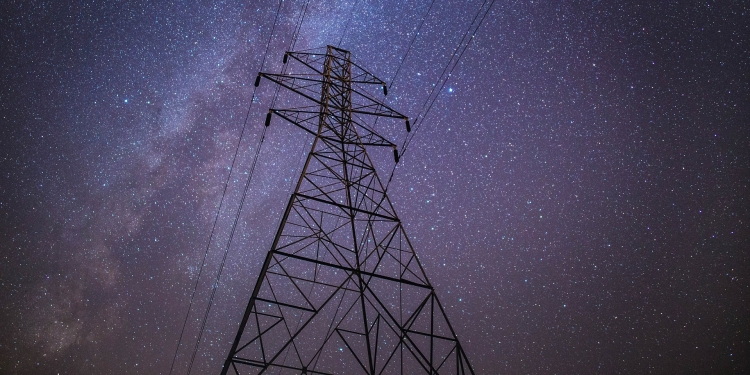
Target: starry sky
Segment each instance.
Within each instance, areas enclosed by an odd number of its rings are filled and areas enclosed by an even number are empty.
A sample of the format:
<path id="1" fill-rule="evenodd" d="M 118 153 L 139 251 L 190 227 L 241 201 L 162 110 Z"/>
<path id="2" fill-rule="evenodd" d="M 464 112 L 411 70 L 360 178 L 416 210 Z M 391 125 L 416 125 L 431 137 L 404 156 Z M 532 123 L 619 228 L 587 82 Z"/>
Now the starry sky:
<path id="1" fill-rule="evenodd" d="M 496 0 L 396 169 L 388 193 L 476 373 L 745 373 L 750 367 L 750 204 L 750 22 L 748 5 L 740 1 L 616 1 L 564 2 Z M 0 370 L 3 374 L 168 374 L 177 351 L 173 374 L 185 374 L 226 246 L 227 257 L 191 374 L 218 374 L 312 139 L 280 120 L 273 121 L 261 145 L 262 123 L 274 95 L 273 84 L 263 81 L 253 99 L 253 81 L 259 70 L 277 73 L 301 18 L 295 50 L 336 45 L 351 51 L 354 60 L 391 85 L 385 102 L 415 119 L 483 1 L 444 1 L 317 0 L 298 0 L 193 2 L 4 1 L 0 6 Z M 262 144 L 233 240 L 227 245 L 250 166 Z M 376 162 L 384 180 L 394 166 L 388 153 Z M 402 127 L 382 130 L 399 145 L 406 134 Z M 194 288 L 196 292 L 179 349 L 178 342 Z"/>

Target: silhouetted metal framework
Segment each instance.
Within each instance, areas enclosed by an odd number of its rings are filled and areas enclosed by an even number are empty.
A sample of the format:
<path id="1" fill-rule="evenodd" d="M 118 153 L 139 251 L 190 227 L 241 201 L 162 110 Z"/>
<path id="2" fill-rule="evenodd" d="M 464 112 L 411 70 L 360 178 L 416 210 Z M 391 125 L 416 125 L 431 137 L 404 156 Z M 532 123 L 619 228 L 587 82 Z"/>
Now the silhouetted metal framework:
<path id="1" fill-rule="evenodd" d="M 267 126 L 272 112 L 315 136 L 312 147 L 259 276 L 230 352 L 223 366 L 222 374 L 418 374 L 474 374 L 467 358 L 385 192 L 382 184 L 365 149 L 366 145 L 396 147 L 378 134 L 367 119 L 384 116 L 408 121 L 407 117 L 388 107 L 360 88 L 366 84 L 386 85 L 382 81 L 352 62 L 348 51 L 329 46 L 324 53 L 286 52 L 284 63 L 299 64 L 305 73 L 281 74 L 260 73 L 256 85 L 262 76 L 312 101 L 314 107 L 297 109 L 270 109 Z"/>

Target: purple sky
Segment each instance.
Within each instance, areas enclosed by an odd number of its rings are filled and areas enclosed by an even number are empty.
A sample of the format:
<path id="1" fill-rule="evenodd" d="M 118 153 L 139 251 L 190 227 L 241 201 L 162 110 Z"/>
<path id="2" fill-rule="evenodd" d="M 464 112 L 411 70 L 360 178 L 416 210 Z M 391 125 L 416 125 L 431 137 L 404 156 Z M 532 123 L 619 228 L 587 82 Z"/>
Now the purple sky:
<path id="1" fill-rule="evenodd" d="M 542 2 L 496 1 L 395 171 L 389 196 L 477 374 L 516 373 L 744 373 L 750 369 L 750 286 L 748 268 L 750 257 L 750 107 L 750 11 L 744 2 Z M 242 140 L 240 134 L 279 2 L 174 3 L 158 2 L 2 2 L 0 10 L 0 374 L 168 374 L 237 143 L 241 144 L 173 373 L 185 374 L 258 141 L 275 88 L 267 80 L 259 87 Z M 431 1 L 310 1 L 296 45 L 296 50 L 339 44 L 373 74 L 392 84 L 386 103 L 414 119 L 483 2 L 435 1 L 406 59 L 404 55 Z M 312 139 L 279 119 L 268 129 L 191 374 L 218 374 Z M 278 72 L 305 2 L 284 0 L 263 71 Z M 388 154 L 379 163 L 381 179 L 387 179 L 393 161 Z M 383 131 L 400 145 L 405 134 L 401 127 Z"/>

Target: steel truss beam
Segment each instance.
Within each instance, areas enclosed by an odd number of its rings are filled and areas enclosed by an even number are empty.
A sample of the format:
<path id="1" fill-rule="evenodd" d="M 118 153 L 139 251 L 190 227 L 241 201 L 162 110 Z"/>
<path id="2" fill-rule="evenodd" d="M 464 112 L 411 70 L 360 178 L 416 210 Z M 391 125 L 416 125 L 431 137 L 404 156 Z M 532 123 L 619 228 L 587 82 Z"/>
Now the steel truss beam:
<path id="1" fill-rule="evenodd" d="M 312 101 L 315 107 L 292 109 L 273 109 L 269 111 L 316 136 L 255 286 L 231 349 L 221 374 L 417 374 L 473 374 L 473 370 L 419 261 L 366 151 L 364 146 L 396 146 L 356 116 L 377 116 L 409 120 L 356 86 L 364 84 L 385 85 L 382 81 L 351 61 L 349 52 L 329 45 L 324 54 L 287 52 L 284 61 L 302 67 L 302 73 L 279 75 L 264 73 L 260 75 Z"/>

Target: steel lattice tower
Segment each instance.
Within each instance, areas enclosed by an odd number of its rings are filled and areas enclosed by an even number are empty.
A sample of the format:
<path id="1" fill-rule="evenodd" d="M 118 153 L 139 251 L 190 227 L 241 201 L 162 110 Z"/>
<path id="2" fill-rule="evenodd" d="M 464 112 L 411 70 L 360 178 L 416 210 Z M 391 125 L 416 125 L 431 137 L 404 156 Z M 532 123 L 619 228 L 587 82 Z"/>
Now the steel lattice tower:
<path id="1" fill-rule="evenodd" d="M 385 105 L 361 88 L 368 84 L 385 85 L 382 81 L 352 62 L 348 51 L 329 46 L 324 53 L 286 52 L 283 61 L 303 69 L 303 73 L 289 74 L 260 73 L 256 85 L 262 76 L 312 101 L 314 106 L 295 109 L 271 109 L 265 122 L 268 126 L 272 112 L 316 136 L 299 179 L 287 206 L 270 250 L 267 255 L 230 352 L 223 366 L 222 374 L 418 374 L 473 374 L 473 370 L 413 249 L 364 146 L 391 146 L 398 161 L 395 145 L 378 134 L 366 119 L 380 117 L 406 120 L 408 130 L 408 118 Z"/>

